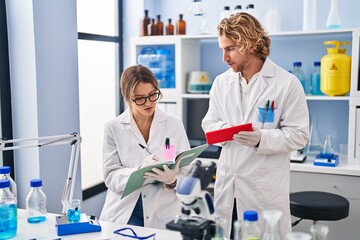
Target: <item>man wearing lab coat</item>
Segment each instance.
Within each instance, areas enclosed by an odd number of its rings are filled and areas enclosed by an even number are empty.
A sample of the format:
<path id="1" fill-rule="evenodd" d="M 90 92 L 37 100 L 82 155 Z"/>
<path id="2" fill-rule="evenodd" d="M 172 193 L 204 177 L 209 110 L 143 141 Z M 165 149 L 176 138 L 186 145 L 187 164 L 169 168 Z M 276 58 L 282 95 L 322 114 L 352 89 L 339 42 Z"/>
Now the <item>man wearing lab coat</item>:
<path id="1" fill-rule="evenodd" d="M 264 222 L 262 216 L 262 210 L 273 209 L 281 210 L 283 214 L 279 224 L 280 233 L 283 239 L 291 229 L 290 206 L 289 202 L 290 164 L 289 158 L 290 152 L 304 147 L 308 140 L 308 127 L 309 121 L 307 105 L 305 95 L 300 82 L 295 76 L 280 67 L 267 58 L 270 52 L 270 39 L 257 19 L 247 13 L 238 13 L 222 20 L 218 26 L 218 36 L 219 46 L 223 52 L 223 61 L 231 67 L 215 79 L 210 94 L 209 109 L 202 122 L 203 130 L 207 132 L 245 123 L 252 123 L 254 131 L 246 132 L 239 132 L 233 136 L 233 141 L 222 143 L 223 148 L 217 166 L 215 189 L 215 208 L 217 216 L 225 222 L 225 231 L 226 237 L 230 236 L 233 207 L 235 202 L 238 219 L 242 219 L 243 212 L 247 210 L 256 210 L 259 215 L 259 224 L 264 232 Z"/>

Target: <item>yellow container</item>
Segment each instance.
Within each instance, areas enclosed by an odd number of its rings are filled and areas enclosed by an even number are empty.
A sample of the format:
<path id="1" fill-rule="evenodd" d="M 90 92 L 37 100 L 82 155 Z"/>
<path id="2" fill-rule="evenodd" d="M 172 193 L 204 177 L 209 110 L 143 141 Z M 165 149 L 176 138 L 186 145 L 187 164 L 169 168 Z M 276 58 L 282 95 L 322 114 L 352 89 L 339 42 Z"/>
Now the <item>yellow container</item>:
<path id="1" fill-rule="evenodd" d="M 346 49 L 345 47 L 349 46 L 350 42 L 341 42 L 333 40 L 334 41 L 325 41 L 324 44 L 328 54 L 322 57 L 320 71 L 321 69 L 321 74 L 320 88 L 323 93 L 330 96 L 341 96 L 347 94 L 350 90 L 351 59 L 351 57 L 346 54 Z"/>

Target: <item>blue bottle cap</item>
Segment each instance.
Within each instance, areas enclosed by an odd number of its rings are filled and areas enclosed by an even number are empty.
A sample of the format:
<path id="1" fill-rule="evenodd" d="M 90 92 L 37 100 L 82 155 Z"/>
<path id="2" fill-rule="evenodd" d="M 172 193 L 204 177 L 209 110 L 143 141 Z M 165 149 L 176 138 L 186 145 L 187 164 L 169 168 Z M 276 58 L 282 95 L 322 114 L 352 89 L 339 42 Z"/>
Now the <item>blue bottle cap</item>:
<path id="1" fill-rule="evenodd" d="M 251 221 L 251 222 L 259 220 L 258 219 L 258 213 L 256 211 L 250 210 L 249 211 L 245 211 L 243 214 L 243 219 L 247 221 Z"/>
<path id="2" fill-rule="evenodd" d="M 0 188 L 5 188 L 10 187 L 10 180 L 8 179 L 2 179 L 4 180 L 0 180 Z"/>
<path id="3" fill-rule="evenodd" d="M 9 174 L 11 170 L 9 166 L 2 166 L 4 167 L 0 167 L 0 174 Z"/>
<path id="4" fill-rule="evenodd" d="M 294 62 L 293 65 L 295 67 L 301 67 L 302 66 L 302 62 L 298 61 L 296 62 Z"/>
<path id="5" fill-rule="evenodd" d="M 40 179 L 33 179 L 31 180 L 30 181 L 30 187 L 38 187 L 42 186 L 42 180 Z"/>
<path id="6" fill-rule="evenodd" d="M 319 61 L 315 61 L 314 64 L 315 68 L 317 66 L 321 66 L 321 62 Z"/>

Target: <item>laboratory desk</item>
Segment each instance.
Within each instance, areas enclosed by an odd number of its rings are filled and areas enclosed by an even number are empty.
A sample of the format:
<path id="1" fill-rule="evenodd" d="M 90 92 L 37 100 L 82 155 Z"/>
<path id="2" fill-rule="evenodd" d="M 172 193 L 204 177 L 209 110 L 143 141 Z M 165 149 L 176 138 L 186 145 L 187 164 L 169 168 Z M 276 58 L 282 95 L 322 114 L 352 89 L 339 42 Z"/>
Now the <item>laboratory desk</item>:
<path id="1" fill-rule="evenodd" d="M 100 224 L 102 228 L 102 232 L 86 233 L 73 235 L 57 236 L 57 230 L 55 226 L 55 220 L 56 214 L 47 214 L 47 219 L 45 222 L 37 224 L 31 224 L 27 223 L 26 215 L 26 211 L 22 209 L 18 209 L 18 228 L 16 237 L 12 239 L 27 240 L 27 239 L 46 240 L 69 239 L 84 240 L 97 239 L 95 240 L 129 239 L 133 238 L 119 236 L 113 233 L 115 230 L 120 229 L 126 227 L 131 227 L 135 231 L 138 236 L 147 236 L 156 233 L 155 239 L 160 240 L 173 240 L 182 239 L 180 232 L 173 231 L 139 227 L 121 224 L 114 223 L 110 222 L 100 221 Z"/>

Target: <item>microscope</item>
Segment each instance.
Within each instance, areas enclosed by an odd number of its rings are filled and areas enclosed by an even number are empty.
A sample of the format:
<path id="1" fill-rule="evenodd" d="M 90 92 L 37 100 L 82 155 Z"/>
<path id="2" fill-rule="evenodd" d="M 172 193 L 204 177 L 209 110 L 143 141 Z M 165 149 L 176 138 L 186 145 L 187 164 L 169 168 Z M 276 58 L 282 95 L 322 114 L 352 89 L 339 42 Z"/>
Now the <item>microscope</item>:
<path id="1" fill-rule="evenodd" d="M 180 200 L 182 204 L 181 211 L 183 215 L 177 217 L 172 221 L 166 224 L 166 228 L 175 231 L 180 231 L 184 240 L 190 240 L 201 239 L 210 240 L 215 234 L 215 226 L 214 219 L 215 211 L 211 195 L 205 189 L 210 183 L 216 167 L 215 163 L 212 162 L 210 166 L 202 166 L 202 162 L 198 160 L 191 169 L 189 175 L 183 178 L 180 182 L 177 188 L 177 196 Z"/>

